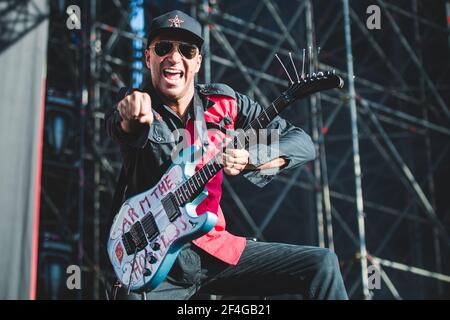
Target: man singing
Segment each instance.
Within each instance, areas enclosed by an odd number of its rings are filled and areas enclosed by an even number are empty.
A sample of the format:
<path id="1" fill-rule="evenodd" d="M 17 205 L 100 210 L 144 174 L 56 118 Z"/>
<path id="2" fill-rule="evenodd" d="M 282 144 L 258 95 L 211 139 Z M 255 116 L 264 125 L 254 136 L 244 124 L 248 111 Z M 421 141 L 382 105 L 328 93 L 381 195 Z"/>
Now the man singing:
<path id="1" fill-rule="evenodd" d="M 131 89 L 106 116 L 107 133 L 120 145 L 123 161 L 125 186 L 121 195 L 122 200 L 147 190 L 156 184 L 172 163 L 172 153 L 178 142 L 172 133 L 184 130 L 194 135 L 197 123 L 205 123 L 207 128 L 207 144 L 216 144 L 210 132 L 233 130 L 244 128 L 262 112 L 262 106 L 248 97 L 223 84 L 196 85 L 195 78 L 200 69 L 202 61 L 201 49 L 203 42 L 200 23 L 182 11 L 173 11 L 153 19 L 148 37 L 148 45 L 145 51 L 145 61 L 151 75 L 151 85 L 143 90 Z M 146 299 L 188 299 L 200 293 L 223 295 L 263 296 L 283 294 L 301 295 L 305 299 L 348 299 L 336 255 L 328 249 L 315 247 L 255 241 L 230 234 L 226 229 L 225 217 L 219 205 L 223 175 L 221 171 L 205 185 L 209 195 L 197 206 L 197 214 L 208 211 L 217 215 L 217 222 L 211 231 L 184 246 L 166 279 L 156 288 L 146 293 Z M 228 149 L 223 156 L 223 172 L 228 175 L 242 174 L 253 183 L 261 187 L 267 184 L 274 176 L 273 171 L 281 172 L 300 166 L 314 159 L 315 153 L 310 137 L 300 128 L 295 127 L 280 117 L 276 117 L 267 128 L 279 132 L 278 152 L 274 158 L 256 156 L 244 148 Z M 198 167 L 205 163 L 200 160 Z"/>

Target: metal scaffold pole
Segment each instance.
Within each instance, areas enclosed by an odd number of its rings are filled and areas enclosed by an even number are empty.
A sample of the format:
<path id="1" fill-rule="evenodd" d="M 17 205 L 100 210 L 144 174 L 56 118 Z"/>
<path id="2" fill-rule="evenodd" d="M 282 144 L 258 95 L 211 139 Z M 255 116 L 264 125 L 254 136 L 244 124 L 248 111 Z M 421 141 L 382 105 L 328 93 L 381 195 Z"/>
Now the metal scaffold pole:
<path id="1" fill-rule="evenodd" d="M 79 143 L 78 182 L 79 183 L 78 206 L 78 265 L 83 271 L 85 250 L 84 246 L 85 228 L 85 209 L 86 173 L 86 165 L 85 161 L 86 153 L 86 130 L 89 102 L 89 63 L 90 59 L 89 54 L 89 45 L 81 48 L 79 56 L 80 64 L 80 80 L 79 96 L 80 100 L 79 113 L 80 117 L 79 124 L 79 134 L 80 132 Z M 86 27 L 81 33 L 81 43 L 86 44 L 89 40 L 90 30 Z M 91 16 L 89 10 L 82 13 L 82 25 L 88 25 L 91 21 Z M 83 295 L 82 290 L 78 290 L 78 299 L 83 299 Z M 88 0 L 83 2 L 86 8 L 90 8 Z"/>
<path id="2" fill-rule="evenodd" d="M 312 131 L 312 139 L 315 145 L 317 157 L 314 161 L 314 170 L 316 189 L 315 195 L 316 199 L 316 209 L 318 229 L 318 234 L 319 246 L 323 247 L 327 247 L 334 252 L 334 244 L 333 235 L 331 199 L 330 198 L 328 176 L 326 153 L 324 137 L 326 133 L 326 129 L 323 125 L 323 121 L 322 102 L 320 93 L 310 96 Z M 309 60 L 310 73 L 318 71 L 319 65 L 319 61 L 320 47 L 317 47 L 318 39 L 316 39 L 316 34 L 313 21 L 314 17 L 312 4 L 310 0 L 305 3 L 306 25 L 306 40 L 307 46 L 313 53 Z"/>
<path id="3" fill-rule="evenodd" d="M 343 0 L 344 31 L 345 35 L 346 56 L 348 79 L 348 87 L 351 127 L 351 131 L 353 154 L 353 166 L 355 189 L 357 222 L 358 224 L 359 246 L 359 255 L 361 270 L 361 274 L 363 294 L 364 298 L 369 299 L 371 296 L 368 287 L 368 276 L 367 255 L 365 235 L 365 226 L 362 187 L 361 170 L 359 147 L 359 139 L 357 117 L 354 75 L 351 32 L 349 5 L 349 0 Z"/>
<path id="4" fill-rule="evenodd" d="M 309 97 L 311 114 L 312 132 L 312 139 L 314 143 L 317 156 L 313 163 L 316 188 L 315 192 L 318 240 L 318 245 L 321 247 L 325 247 L 325 228 L 324 219 L 323 196 L 321 185 L 321 181 L 322 177 L 320 155 L 319 138 L 318 115 L 318 98 L 316 94 Z M 308 73 L 312 74 L 313 70 L 316 66 L 315 60 L 317 59 L 317 56 L 313 56 L 313 52 L 315 49 L 313 23 L 313 18 L 312 5 L 310 0 L 308 0 L 305 7 L 306 21 L 306 38 L 308 57 L 309 55 L 308 62 L 309 68 Z"/>
<path id="5" fill-rule="evenodd" d="M 94 194 L 94 199 L 93 242 L 93 261 L 94 265 L 93 294 L 94 299 L 100 299 L 100 278 L 98 275 L 100 268 L 100 248 L 102 248 L 101 242 L 100 231 L 101 207 L 101 163 L 97 161 L 94 165 L 94 181 L 95 185 Z M 90 5 L 91 16 L 90 35 L 90 69 L 91 81 L 90 98 L 89 96 L 91 110 L 96 110 L 100 108 L 100 101 L 99 103 L 100 92 L 99 83 L 95 80 L 99 77 L 98 72 L 96 54 L 99 49 L 98 46 L 99 42 L 97 30 L 94 21 L 96 20 L 97 10 L 97 0 L 91 0 Z M 94 145 L 101 145 L 101 124 L 102 120 L 98 117 L 94 117 Z"/>
<path id="6" fill-rule="evenodd" d="M 202 63 L 203 65 L 204 75 L 203 79 L 204 83 L 211 83 L 211 63 L 210 30 L 210 12 L 213 8 L 209 5 L 209 0 L 204 0 L 201 7 L 201 13 L 203 16 L 203 35 L 204 39 L 203 48 L 203 58 Z"/>

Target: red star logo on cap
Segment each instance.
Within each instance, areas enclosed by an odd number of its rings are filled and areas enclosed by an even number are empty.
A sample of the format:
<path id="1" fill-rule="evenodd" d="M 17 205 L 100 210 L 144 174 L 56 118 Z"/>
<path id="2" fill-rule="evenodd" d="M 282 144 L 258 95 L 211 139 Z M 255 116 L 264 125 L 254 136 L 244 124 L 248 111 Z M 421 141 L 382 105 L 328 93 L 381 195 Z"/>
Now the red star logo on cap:
<path id="1" fill-rule="evenodd" d="M 170 27 L 181 27 L 181 25 L 184 21 L 180 19 L 179 18 L 177 14 L 174 18 L 170 19 L 168 19 L 170 23 Z"/>

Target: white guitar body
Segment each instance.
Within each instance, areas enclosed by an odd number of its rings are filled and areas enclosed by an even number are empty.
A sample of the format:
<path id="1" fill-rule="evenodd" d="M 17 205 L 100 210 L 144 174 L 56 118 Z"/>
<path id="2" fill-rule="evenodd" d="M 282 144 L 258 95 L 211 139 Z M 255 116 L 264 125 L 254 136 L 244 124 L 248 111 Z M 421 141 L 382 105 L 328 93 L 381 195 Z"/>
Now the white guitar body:
<path id="1" fill-rule="evenodd" d="M 179 208 L 180 215 L 171 222 L 162 205 L 161 199 L 191 177 L 195 172 L 195 163 L 191 162 L 195 147 L 191 146 L 180 153 L 179 157 L 154 187 L 127 200 L 122 206 L 115 218 L 111 228 L 107 248 L 108 254 L 116 274 L 121 283 L 134 292 L 139 292 L 157 287 L 166 277 L 176 258 L 178 253 L 184 244 L 205 234 L 214 227 L 218 217 L 213 213 L 206 212 L 197 216 L 196 209 L 197 205 L 207 196 L 206 188 L 191 202 Z M 122 235 L 130 231 L 132 225 L 139 221 L 142 223 L 144 215 L 152 214 L 159 231 L 158 235 L 151 239 L 146 234 L 147 245 L 142 249 L 127 253 L 126 246 Z"/>

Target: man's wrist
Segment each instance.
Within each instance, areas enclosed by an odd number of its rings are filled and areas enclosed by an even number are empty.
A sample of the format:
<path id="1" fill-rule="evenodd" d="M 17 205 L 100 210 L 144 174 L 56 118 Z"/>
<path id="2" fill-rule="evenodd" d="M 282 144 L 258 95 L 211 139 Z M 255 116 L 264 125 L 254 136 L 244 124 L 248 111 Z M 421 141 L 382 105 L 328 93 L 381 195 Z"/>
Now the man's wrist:
<path id="1" fill-rule="evenodd" d="M 285 167 L 289 164 L 289 160 L 285 158 L 281 157 L 279 157 L 265 163 L 256 166 L 250 163 L 246 166 L 244 170 L 247 171 L 267 170 L 268 169 L 279 168 L 281 169 Z"/>
<path id="2" fill-rule="evenodd" d="M 119 125 L 120 123 L 120 128 L 125 134 L 130 135 L 136 135 L 140 133 L 145 125 L 137 121 L 125 120 L 121 119 Z"/>

